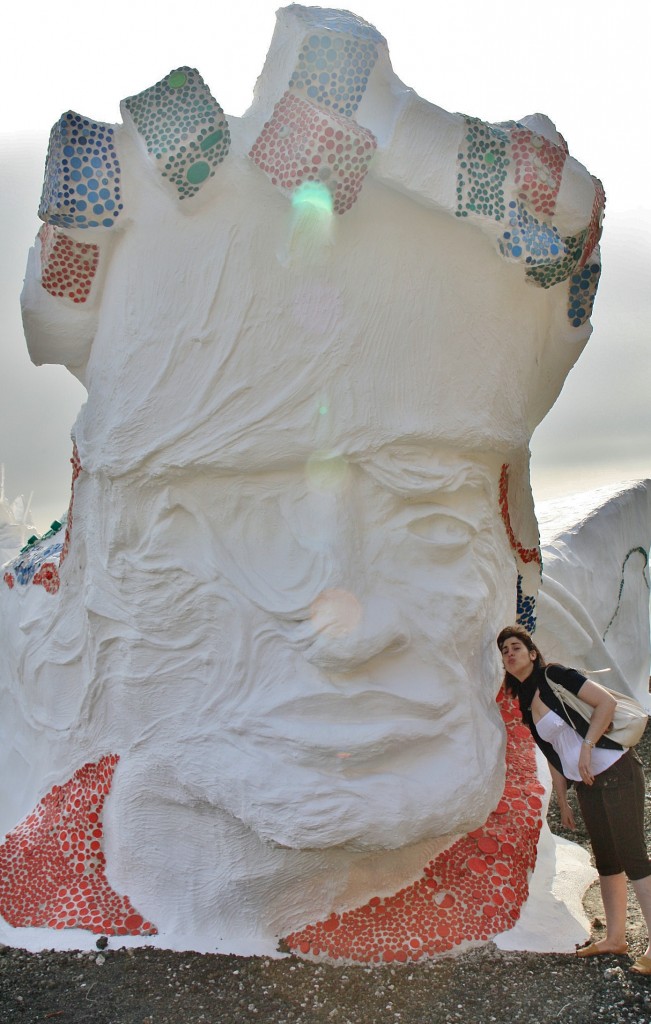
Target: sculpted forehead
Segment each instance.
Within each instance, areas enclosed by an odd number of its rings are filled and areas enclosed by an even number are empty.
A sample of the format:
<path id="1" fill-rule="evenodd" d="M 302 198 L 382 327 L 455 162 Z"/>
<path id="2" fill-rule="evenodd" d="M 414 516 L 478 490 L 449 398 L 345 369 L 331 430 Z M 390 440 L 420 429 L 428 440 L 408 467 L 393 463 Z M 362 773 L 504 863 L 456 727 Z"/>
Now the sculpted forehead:
<path id="1" fill-rule="evenodd" d="M 88 373 L 89 401 L 77 436 L 85 456 L 123 470 L 134 462 L 136 437 L 140 456 L 163 466 L 206 462 L 232 468 L 329 449 L 351 452 L 379 447 L 405 437 L 447 440 L 473 449 L 527 443 L 529 402 L 536 386 L 536 366 L 543 348 L 539 294 L 493 259 L 489 244 L 442 215 L 418 207 L 379 185 L 369 182 L 364 228 L 354 220 L 337 219 L 331 244 L 319 238 L 316 250 L 291 231 L 285 210 L 268 210 L 269 229 L 262 233 L 255 214 L 232 198 L 206 212 L 201 233 L 193 221 L 177 226 L 170 217 L 162 225 L 168 232 L 152 265 L 150 238 L 135 228 L 123 242 L 122 259 L 107 277 L 106 317 L 95 340 Z M 193 265 L 179 300 L 178 263 Z M 198 259 L 207 234 L 211 241 L 210 260 Z M 400 273 L 396 282 L 396 265 L 386 252 L 400 252 Z M 238 244 L 231 244 L 231 223 L 238 220 Z"/>

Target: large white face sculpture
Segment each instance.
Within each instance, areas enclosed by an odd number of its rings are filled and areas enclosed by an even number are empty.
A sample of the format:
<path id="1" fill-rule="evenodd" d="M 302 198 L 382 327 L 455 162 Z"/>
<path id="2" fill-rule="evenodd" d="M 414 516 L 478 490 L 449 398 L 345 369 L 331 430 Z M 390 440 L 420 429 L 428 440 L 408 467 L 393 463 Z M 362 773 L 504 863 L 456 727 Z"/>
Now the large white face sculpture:
<path id="1" fill-rule="evenodd" d="M 123 106 L 125 125 L 114 129 L 67 114 L 53 137 L 42 215 L 50 224 L 31 260 L 23 301 L 28 342 L 34 361 L 62 361 L 85 382 L 89 396 L 74 429 L 82 470 L 75 482 L 72 534 L 58 593 L 34 620 L 10 593 L 24 634 L 22 697 L 8 697 L 9 767 L 15 771 L 27 736 L 34 752 L 2 819 L 9 828 L 43 795 L 46 755 L 52 781 L 68 779 L 78 765 L 111 752 L 121 757 L 105 812 L 107 861 L 113 882 L 175 943 L 251 949 L 319 916 L 405 884 L 439 845 L 481 824 L 500 799 L 504 781 L 504 731 L 494 698 L 500 681 L 493 636 L 514 614 L 517 576 L 523 604 L 535 598 L 537 536 L 528 481 L 528 444 L 532 429 L 554 401 L 587 336 L 597 263 L 592 256 L 579 314 L 566 282 L 596 245 L 602 195 L 546 119 L 497 127 L 445 112 L 423 101 L 394 78 L 380 33 L 346 13 L 293 7 L 279 13 L 279 24 L 251 111 L 228 127 L 199 76 L 185 68 Z M 63 246 L 81 284 L 69 293 L 57 278 L 50 254 Z M 156 120 L 161 112 L 186 128 L 185 147 Z M 539 187 L 525 183 L 524 164 L 539 172 Z M 202 102 L 210 115 L 192 135 Z"/>

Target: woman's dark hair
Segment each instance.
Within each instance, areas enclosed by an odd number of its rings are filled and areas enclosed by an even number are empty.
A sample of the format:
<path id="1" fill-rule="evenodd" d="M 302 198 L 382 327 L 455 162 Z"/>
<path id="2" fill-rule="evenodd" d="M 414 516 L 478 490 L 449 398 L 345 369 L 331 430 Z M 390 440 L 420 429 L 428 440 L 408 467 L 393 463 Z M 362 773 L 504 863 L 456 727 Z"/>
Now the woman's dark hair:
<path id="1" fill-rule="evenodd" d="M 546 663 L 543 656 L 538 648 L 525 628 L 519 625 L 507 626 L 499 632 L 496 642 L 498 649 L 501 653 L 503 645 L 509 638 L 516 638 L 522 642 L 530 652 L 535 652 L 536 658 L 532 664 L 534 669 L 545 667 Z M 511 696 L 517 696 L 519 685 L 519 681 L 509 673 L 505 672 L 503 683 L 506 691 Z"/>

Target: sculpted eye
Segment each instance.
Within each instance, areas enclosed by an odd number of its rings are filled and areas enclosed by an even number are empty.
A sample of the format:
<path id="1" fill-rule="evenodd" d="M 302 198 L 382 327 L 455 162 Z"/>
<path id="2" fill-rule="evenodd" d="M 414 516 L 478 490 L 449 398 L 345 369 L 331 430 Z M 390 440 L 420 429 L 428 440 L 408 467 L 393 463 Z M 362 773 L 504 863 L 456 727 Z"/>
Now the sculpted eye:
<path id="1" fill-rule="evenodd" d="M 443 513 L 434 513 L 410 520 L 406 527 L 413 534 L 444 552 L 453 552 L 461 549 L 470 543 L 476 532 L 473 526 L 460 518 Z"/>

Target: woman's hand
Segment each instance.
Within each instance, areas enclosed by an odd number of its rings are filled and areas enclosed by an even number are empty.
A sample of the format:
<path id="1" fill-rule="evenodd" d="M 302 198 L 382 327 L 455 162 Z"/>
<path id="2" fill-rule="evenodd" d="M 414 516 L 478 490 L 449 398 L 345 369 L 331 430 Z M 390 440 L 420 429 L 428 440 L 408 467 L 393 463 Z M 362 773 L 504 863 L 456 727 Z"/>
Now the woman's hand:
<path id="1" fill-rule="evenodd" d="M 559 806 L 561 823 L 567 830 L 576 831 L 576 824 L 572 808 L 567 800 L 562 804 L 559 800 Z"/>
<path id="2" fill-rule="evenodd" d="M 592 749 L 587 745 L 582 743 L 578 763 L 579 773 L 581 777 L 581 781 L 588 785 L 592 785 L 594 781 L 594 776 L 591 769 L 591 761 Z"/>
<path id="3" fill-rule="evenodd" d="M 588 785 L 592 785 L 594 781 L 594 776 L 591 769 L 591 759 L 592 747 L 585 741 L 590 741 L 593 746 L 607 730 L 612 721 L 617 702 L 608 691 L 593 681 L 587 679 L 579 691 L 578 696 L 594 708 L 589 727 L 579 755 L 578 766 L 581 781 Z"/>
<path id="4" fill-rule="evenodd" d="M 564 827 L 572 831 L 576 830 L 576 824 L 573 812 L 567 797 L 567 781 L 563 775 L 550 763 L 549 764 L 553 787 L 559 806 L 561 822 Z"/>

